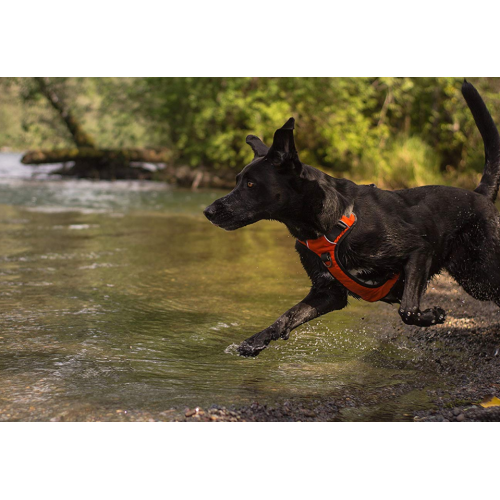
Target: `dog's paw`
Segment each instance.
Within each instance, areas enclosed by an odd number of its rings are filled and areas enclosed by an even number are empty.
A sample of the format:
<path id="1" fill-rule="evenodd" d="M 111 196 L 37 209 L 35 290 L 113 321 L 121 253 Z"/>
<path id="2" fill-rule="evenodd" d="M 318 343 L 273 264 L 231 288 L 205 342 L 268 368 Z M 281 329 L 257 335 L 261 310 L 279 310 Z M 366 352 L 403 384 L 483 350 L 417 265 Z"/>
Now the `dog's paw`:
<path id="1" fill-rule="evenodd" d="M 436 307 L 432 309 L 434 313 L 434 315 L 436 319 L 436 324 L 443 324 L 446 320 L 446 313 L 443 309 L 439 307 Z"/>
<path id="2" fill-rule="evenodd" d="M 237 350 L 239 355 L 245 357 L 255 357 L 259 355 L 267 346 L 262 344 L 253 345 L 247 341 L 243 341 L 238 347 Z"/>
<path id="3" fill-rule="evenodd" d="M 435 307 L 430 309 L 423 311 L 416 324 L 418 326 L 424 327 L 428 327 L 444 323 L 446 319 L 446 314 L 444 310 L 438 307 Z"/>
<path id="4" fill-rule="evenodd" d="M 280 334 L 280 338 L 285 341 L 289 340 L 291 332 L 290 330 L 286 330 Z"/>
<path id="5" fill-rule="evenodd" d="M 443 309 L 438 307 L 433 308 L 422 311 L 407 311 L 401 310 L 400 313 L 402 319 L 406 324 L 415 326 L 424 327 L 430 327 L 435 325 L 444 323 L 446 319 L 446 313 Z"/>

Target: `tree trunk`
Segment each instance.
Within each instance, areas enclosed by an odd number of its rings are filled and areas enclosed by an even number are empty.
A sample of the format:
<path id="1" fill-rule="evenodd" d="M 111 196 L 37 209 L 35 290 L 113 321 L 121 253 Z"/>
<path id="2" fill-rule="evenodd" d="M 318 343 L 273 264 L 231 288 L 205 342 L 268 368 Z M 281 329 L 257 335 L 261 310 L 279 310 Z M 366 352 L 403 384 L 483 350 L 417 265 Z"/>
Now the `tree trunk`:
<path id="1" fill-rule="evenodd" d="M 95 148 L 95 141 L 84 131 L 79 123 L 72 114 L 68 108 L 53 89 L 47 77 L 34 77 L 34 79 L 37 83 L 42 94 L 49 102 L 51 105 L 58 113 L 63 120 L 69 131 L 75 143 L 79 148 L 82 147 Z"/>

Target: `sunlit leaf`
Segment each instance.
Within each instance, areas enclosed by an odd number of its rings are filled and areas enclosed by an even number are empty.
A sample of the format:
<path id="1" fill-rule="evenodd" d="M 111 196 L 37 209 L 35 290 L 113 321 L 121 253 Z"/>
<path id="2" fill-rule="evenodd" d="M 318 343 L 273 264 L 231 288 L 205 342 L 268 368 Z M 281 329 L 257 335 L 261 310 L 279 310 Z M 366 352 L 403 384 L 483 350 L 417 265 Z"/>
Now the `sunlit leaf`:
<path id="1" fill-rule="evenodd" d="M 500 407 L 500 399 L 496 397 L 491 397 L 493 398 L 489 398 L 482 402 L 480 406 L 484 407 L 482 408 Z"/>

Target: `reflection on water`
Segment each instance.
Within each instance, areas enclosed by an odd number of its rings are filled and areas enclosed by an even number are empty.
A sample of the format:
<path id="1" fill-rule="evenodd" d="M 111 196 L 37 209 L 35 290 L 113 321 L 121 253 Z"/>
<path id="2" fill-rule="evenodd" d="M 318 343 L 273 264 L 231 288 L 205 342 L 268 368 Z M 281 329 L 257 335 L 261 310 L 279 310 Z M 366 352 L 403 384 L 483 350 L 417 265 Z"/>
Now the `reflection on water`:
<path id="1" fill-rule="evenodd" d="M 384 351 L 387 321 L 397 322 L 397 316 L 384 304 L 353 303 L 346 311 L 332 314 L 297 330 L 288 342 L 276 343 L 256 359 L 241 359 L 230 347 L 265 327 L 307 294 L 309 284 L 295 254 L 293 240 L 281 225 L 265 222 L 230 234 L 217 229 L 204 220 L 201 210 L 221 193 L 174 191 L 160 184 L 46 180 L 29 178 L 33 169 L 16 165 L 16 155 L 0 155 L 0 362 L 0 418 L 49 419 L 65 408 L 79 408 L 82 414 L 101 408 L 139 408 L 153 410 L 199 405 L 236 405 L 258 401 L 263 404 L 282 398 L 309 398 L 333 395 L 347 388 L 369 390 L 400 383 L 420 376 L 410 370 L 392 369 L 374 361 L 370 353 Z M 387 356 L 404 360 L 416 355 L 402 343 Z M 383 418 L 402 418 L 405 402 Z M 351 419 L 371 418 L 366 412 Z"/>

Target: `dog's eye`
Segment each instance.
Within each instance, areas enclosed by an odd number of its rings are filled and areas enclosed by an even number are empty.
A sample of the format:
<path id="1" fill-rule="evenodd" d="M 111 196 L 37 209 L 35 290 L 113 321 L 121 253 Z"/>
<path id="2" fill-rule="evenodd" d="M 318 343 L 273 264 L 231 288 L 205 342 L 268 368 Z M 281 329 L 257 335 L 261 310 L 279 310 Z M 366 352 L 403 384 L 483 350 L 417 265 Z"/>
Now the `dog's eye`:
<path id="1" fill-rule="evenodd" d="M 247 182 L 247 186 L 250 188 L 252 188 L 256 185 L 252 182 Z"/>

